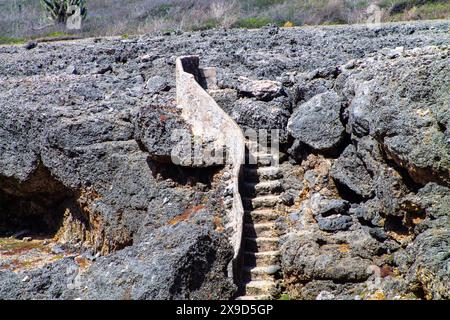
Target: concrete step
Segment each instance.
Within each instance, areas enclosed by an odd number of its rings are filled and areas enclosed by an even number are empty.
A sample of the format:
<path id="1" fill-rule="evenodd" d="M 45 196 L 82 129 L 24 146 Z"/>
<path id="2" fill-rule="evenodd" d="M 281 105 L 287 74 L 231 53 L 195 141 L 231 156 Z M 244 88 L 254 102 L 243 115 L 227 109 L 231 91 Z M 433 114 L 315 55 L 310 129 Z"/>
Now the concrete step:
<path id="1" fill-rule="evenodd" d="M 257 252 L 274 251 L 278 250 L 279 244 L 279 238 L 265 238 L 261 237 L 255 238 L 249 237 L 245 237 L 244 240 L 245 251 L 250 252 Z"/>
<path id="2" fill-rule="evenodd" d="M 244 222 L 247 223 L 262 223 L 276 220 L 279 216 L 279 215 L 275 210 L 267 209 L 260 209 L 256 210 L 252 210 L 246 211 L 244 213 Z"/>
<path id="3" fill-rule="evenodd" d="M 276 237 L 278 236 L 277 231 L 275 227 L 275 223 L 273 222 L 264 222 L 260 223 L 255 223 L 257 224 L 250 223 L 246 223 L 244 226 L 244 234 L 248 237 Z"/>
<path id="4" fill-rule="evenodd" d="M 243 271 L 243 277 L 244 281 L 263 280 L 274 280 L 277 273 L 280 271 L 281 267 L 277 265 L 270 265 L 266 266 L 258 266 L 254 267 L 248 266 L 244 266 Z"/>
<path id="5" fill-rule="evenodd" d="M 270 291 L 274 288 L 275 284 L 274 281 L 262 280 L 254 280 L 256 281 L 251 281 L 245 284 L 245 294 L 248 295 L 252 296 L 257 295 L 269 295 L 270 297 Z"/>
<path id="6" fill-rule="evenodd" d="M 274 166 L 276 167 L 268 166 L 270 167 L 262 167 L 258 168 L 252 167 L 248 167 L 244 168 L 244 176 L 246 181 L 259 181 L 276 180 L 282 178 L 282 174 L 279 167 Z"/>
<path id="7" fill-rule="evenodd" d="M 279 161 L 280 157 L 278 154 L 274 154 L 261 152 L 257 152 L 257 153 L 250 154 L 252 153 L 247 154 L 247 163 L 251 165 L 255 165 L 256 164 L 262 166 L 275 166 L 279 164 Z"/>
<path id="8" fill-rule="evenodd" d="M 279 202 L 279 200 L 280 200 L 278 195 L 266 195 L 264 196 L 258 196 L 254 198 L 243 197 L 242 200 L 244 208 L 250 210 L 250 209 L 267 208 L 272 208 L 276 206 Z"/>
<path id="9" fill-rule="evenodd" d="M 272 181 L 252 182 L 245 182 L 242 184 L 243 192 L 248 195 L 253 196 L 259 195 L 280 194 L 283 190 L 283 188 L 280 180 L 276 180 Z"/>
<path id="10" fill-rule="evenodd" d="M 241 296 L 236 298 L 236 300 L 246 300 L 250 301 L 259 300 L 270 300 L 271 298 L 271 296 L 269 295 L 244 295 L 246 296 Z"/>
<path id="11" fill-rule="evenodd" d="M 276 265 L 279 263 L 280 259 L 280 253 L 277 249 L 277 251 L 255 252 L 250 252 L 248 251 L 244 252 L 244 265 L 247 266 L 251 266 L 272 265 Z"/>
<path id="12" fill-rule="evenodd" d="M 267 140 L 262 137 L 260 137 L 264 139 L 260 141 L 247 139 L 245 142 L 246 147 L 250 150 L 256 151 L 257 150 L 266 150 L 271 148 L 272 142 L 276 143 L 276 141 L 272 141 L 271 137 L 269 134 L 267 137 Z"/>

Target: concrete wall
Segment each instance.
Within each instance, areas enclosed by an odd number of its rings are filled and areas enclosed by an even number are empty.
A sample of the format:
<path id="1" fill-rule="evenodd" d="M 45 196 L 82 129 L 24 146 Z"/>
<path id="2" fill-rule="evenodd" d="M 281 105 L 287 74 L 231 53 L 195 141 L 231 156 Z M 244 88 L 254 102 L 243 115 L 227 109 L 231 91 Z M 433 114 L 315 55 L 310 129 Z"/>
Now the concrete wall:
<path id="1" fill-rule="evenodd" d="M 206 143 L 211 144 L 218 149 L 225 147 L 227 151 L 226 164 L 225 168 L 231 175 L 231 181 L 233 192 L 233 198 L 231 210 L 227 212 L 228 222 L 226 226 L 230 233 L 230 240 L 234 249 L 234 258 L 229 268 L 229 276 L 237 278 L 236 272 L 238 267 L 241 247 L 244 211 L 241 198 L 239 191 L 239 181 L 245 159 L 245 140 L 241 129 L 235 122 L 215 101 L 205 90 L 205 87 L 213 85 L 210 76 L 215 76 L 215 72 L 210 69 L 199 69 L 199 58 L 196 56 L 177 57 L 176 64 L 177 98 L 177 104 L 182 110 L 182 115 L 186 122 L 191 125 L 194 137 L 201 140 Z M 205 158 L 205 165 L 208 165 L 208 160 Z"/>

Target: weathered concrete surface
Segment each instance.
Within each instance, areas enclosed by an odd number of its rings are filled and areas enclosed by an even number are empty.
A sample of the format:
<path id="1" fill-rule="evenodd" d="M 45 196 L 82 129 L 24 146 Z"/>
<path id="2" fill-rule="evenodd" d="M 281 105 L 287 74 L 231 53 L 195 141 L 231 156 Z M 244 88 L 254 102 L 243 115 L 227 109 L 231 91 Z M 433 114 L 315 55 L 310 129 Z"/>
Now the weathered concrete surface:
<path id="1" fill-rule="evenodd" d="M 231 197 L 232 206 L 227 212 L 227 219 L 226 228 L 230 228 L 230 238 L 234 251 L 233 262 L 234 266 L 230 266 L 230 276 L 236 279 L 235 270 L 240 251 L 242 236 L 244 211 L 241 197 L 239 191 L 239 183 L 245 152 L 245 141 L 241 128 L 232 120 L 228 114 L 224 112 L 214 100 L 200 85 L 201 81 L 198 74 L 201 70 L 199 68 L 199 58 L 195 56 L 177 58 L 176 62 L 177 84 L 177 106 L 182 109 L 182 115 L 186 122 L 190 124 L 192 129 L 194 141 L 200 140 L 211 150 L 226 150 L 219 163 L 226 166 L 226 171 L 230 176 L 230 181 L 226 188 L 227 190 L 231 189 Z M 207 159 L 203 159 L 202 164 L 208 165 Z"/>

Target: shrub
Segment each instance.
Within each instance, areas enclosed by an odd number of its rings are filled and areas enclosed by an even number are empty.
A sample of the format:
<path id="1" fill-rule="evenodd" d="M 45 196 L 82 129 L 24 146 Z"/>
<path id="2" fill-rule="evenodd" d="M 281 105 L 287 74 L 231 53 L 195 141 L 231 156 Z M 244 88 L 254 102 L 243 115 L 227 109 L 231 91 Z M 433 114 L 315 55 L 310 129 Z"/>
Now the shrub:
<path id="1" fill-rule="evenodd" d="M 246 18 L 238 20 L 234 25 L 234 27 L 251 29 L 260 28 L 274 22 L 274 21 L 268 18 L 260 17 L 262 18 L 254 17 L 249 17 L 251 18 Z"/>
<path id="2" fill-rule="evenodd" d="M 254 0 L 252 4 L 250 0 L 249 6 L 250 5 L 258 8 L 266 8 L 274 5 L 277 4 L 285 2 L 285 0 Z"/>
<path id="3" fill-rule="evenodd" d="M 450 18 L 450 3 L 445 3 L 441 2 L 443 3 L 431 3 L 418 7 L 417 8 L 417 15 L 425 19 L 446 19 Z"/>
<path id="4" fill-rule="evenodd" d="M 202 24 L 198 25 L 192 27 L 192 30 L 195 31 L 205 30 L 217 28 L 220 24 L 218 20 L 212 18 L 204 21 Z"/>
<path id="5" fill-rule="evenodd" d="M 157 6 L 150 11 L 150 14 L 157 17 L 164 17 L 168 15 L 173 6 L 172 4 L 161 4 Z"/>
<path id="6" fill-rule="evenodd" d="M 20 44 L 25 43 L 25 40 L 20 38 L 5 37 L 1 36 L 0 37 L 0 45 L 5 44 L 9 45 L 16 44 Z"/>
<path id="7" fill-rule="evenodd" d="M 450 14 L 450 0 L 444 0 L 127 0 L 40 0 L 0 0 L 0 36 L 12 38 L 25 38 L 40 37 L 54 31 L 65 31 L 68 17 L 67 8 L 72 4 L 81 4 L 82 16 L 86 17 L 86 7 L 88 2 L 90 15 L 95 18 L 85 20 L 82 32 L 84 36 L 101 36 L 142 33 L 165 30 L 181 30 L 204 29 L 221 27 L 260 28 L 272 23 L 282 26 L 292 21 L 294 26 L 324 24 L 351 23 L 367 22 L 370 15 L 369 5 L 380 7 L 382 21 L 417 19 L 447 19 Z M 52 23 L 43 18 L 42 11 L 43 7 Z"/>
<path id="8" fill-rule="evenodd" d="M 290 296 L 289 295 L 289 294 L 284 293 L 277 299 L 280 300 L 291 300 Z"/>
<path id="9" fill-rule="evenodd" d="M 382 5 L 389 6 L 389 11 L 390 15 L 387 20 L 392 21 L 399 21 L 425 19 L 448 19 L 450 16 L 450 3 L 445 0 L 385 0 Z"/>

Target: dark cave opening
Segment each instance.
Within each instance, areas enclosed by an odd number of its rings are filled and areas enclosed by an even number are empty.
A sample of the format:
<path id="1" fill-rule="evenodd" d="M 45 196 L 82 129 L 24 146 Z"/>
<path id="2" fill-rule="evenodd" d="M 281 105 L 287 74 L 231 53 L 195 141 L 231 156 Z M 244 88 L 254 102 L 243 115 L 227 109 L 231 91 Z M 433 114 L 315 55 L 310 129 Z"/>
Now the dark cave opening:
<path id="1" fill-rule="evenodd" d="M 391 231 L 394 232 L 399 235 L 409 235 L 410 231 L 408 227 L 403 223 L 403 217 L 401 216 L 396 216 L 388 215 L 386 217 L 384 229 L 387 231 Z"/>
<path id="2" fill-rule="evenodd" d="M 350 203 L 354 203 L 358 204 L 368 200 L 358 194 L 345 185 L 336 180 L 333 180 L 338 191 L 340 197 L 345 200 L 349 201 Z"/>
<path id="3" fill-rule="evenodd" d="M 40 164 L 28 180 L 21 182 L 13 178 L 0 177 L 0 237 L 5 237 L 14 236 L 18 237 L 33 236 L 33 238 L 53 238 L 56 234 L 63 224 L 65 212 L 69 207 L 73 213 L 79 211 L 73 192 L 58 181 L 52 176 L 48 169 Z"/>
<path id="4" fill-rule="evenodd" d="M 412 286 L 411 291 L 418 299 L 423 300 L 427 300 L 426 297 L 427 296 L 422 283 L 417 283 Z"/>

